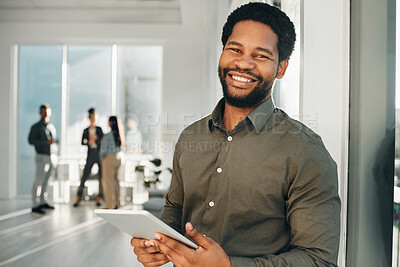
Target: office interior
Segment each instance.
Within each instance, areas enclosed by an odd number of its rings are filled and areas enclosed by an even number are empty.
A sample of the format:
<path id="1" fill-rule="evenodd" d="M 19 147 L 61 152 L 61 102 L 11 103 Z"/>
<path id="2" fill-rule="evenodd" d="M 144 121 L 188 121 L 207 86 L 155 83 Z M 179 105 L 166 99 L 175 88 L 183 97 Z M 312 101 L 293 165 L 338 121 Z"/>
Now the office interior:
<path id="1" fill-rule="evenodd" d="M 71 207 L 85 153 L 80 141 L 82 131 L 87 125 L 87 109 L 92 106 L 98 109 L 98 123 L 107 132 L 106 118 L 114 113 L 124 120 L 131 115 L 137 119 L 144 143 L 142 152 L 128 155 L 120 175 L 123 203 L 129 209 L 133 204 L 132 174 L 141 165 L 150 173 L 161 171 L 161 182 L 151 185 L 151 189 L 167 190 L 174 145 L 182 128 L 210 113 L 222 95 L 217 74 L 218 57 L 221 51 L 220 34 L 227 15 L 236 7 L 250 1 L 232 0 L 114 0 L 93 1 L 0 0 L 0 113 L 2 117 L 0 174 L 0 266 L 133 266 L 141 266 L 136 260 L 129 243 L 130 238 L 94 215 L 94 204 L 88 199 L 77 210 Z M 377 176 L 373 168 L 384 140 L 394 145 L 396 135 L 390 135 L 397 124 L 396 112 L 399 107 L 398 63 L 399 7 L 395 0 L 287 0 L 265 1 L 280 6 L 296 24 L 297 42 L 286 77 L 274 86 L 274 100 L 277 105 L 318 133 L 338 166 L 339 194 L 342 202 L 339 266 L 400 266 L 399 248 L 397 176 L 393 173 L 398 159 L 392 154 L 384 157 L 390 164 L 385 177 Z M 39 120 L 38 107 L 45 100 L 53 108 L 52 121 L 56 126 L 59 140 L 59 169 L 49 185 L 49 199 L 57 209 L 44 217 L 30 215 L 30 188 L 34 173 L 33 148 L 26 143 L 30 125 Z M 96 190 L 93 179 L 85 189 L 88 197 Z M 162 159 L 161 167 L 150 162 L 155 159 Z"/>

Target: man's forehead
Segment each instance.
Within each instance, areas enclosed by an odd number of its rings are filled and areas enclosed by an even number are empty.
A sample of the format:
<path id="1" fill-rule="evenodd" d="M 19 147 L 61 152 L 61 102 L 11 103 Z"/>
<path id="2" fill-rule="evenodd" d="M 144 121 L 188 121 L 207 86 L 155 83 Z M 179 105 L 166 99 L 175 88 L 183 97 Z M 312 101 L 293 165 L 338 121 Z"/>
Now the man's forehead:
<path id="1" fill-rule="evenodd" d="M 260 22 L 249 20 L 245 20 L 237 23 L 234 25 L 232 32 L 227 41 L 227 44 L 234 43 L 244 45 L 243 41 L 247 41 L 248 43 L 258 47 L 270 49 L 274 46 L 277 48 L 278 42 L 278 36 L 269 25 Z"/>
<path id="2" fill-rule="evenodd" d="M 261 31 L 265 31 L 277 37 L 278 39 L 278 36 L 271 26 L 265 23 L 253 20 L 241 20 L 243 21 L 239 21 L 233 26 L 231 35 L 231 37 L 235 30 L 236 30 L 239 28 L 246 28 L 246 30 L 253 30 L 260 29 Z"/>

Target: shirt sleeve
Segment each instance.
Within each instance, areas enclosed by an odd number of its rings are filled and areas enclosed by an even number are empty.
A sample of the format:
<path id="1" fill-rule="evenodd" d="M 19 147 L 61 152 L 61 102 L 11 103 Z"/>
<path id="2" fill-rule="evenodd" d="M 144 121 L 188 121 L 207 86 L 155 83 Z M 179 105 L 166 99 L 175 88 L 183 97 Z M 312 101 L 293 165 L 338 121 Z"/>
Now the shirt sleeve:
<path id="1" fill-rule="evenodd" d="M 107 152 L 108 148 L 108 146 L 107 135 L 104 135 L 104 136 L 101 140 L 99 153 L 99 157 L 101 161 L 103 160 Z"/>
<path id="2" fill-rule="evenodd" d="M 292 182 L 287 193 L 286 210 L 286 220 L 290 227 L 291 235 L 290 250 L 281 254 L 257 258 L 231 257 L 232 267 L 241 266 L 337 266 L 337 261 L 340 231 L 340 200 L 338 194 L 338 189 L 337 166 L 326 150 L 321 141 L 312 141 L 303 148 L 298 154 L 296 158 L 297 163 L 293 165 Z"/>
<path id="3" fill-rule="evenodd" d="M 166 197 L 166 203 L 164 209 L 160 219 L 173 228 L 177 231 L 183 234 L 185 233 L 182 224 L 182 218 L 183 196 L 183 185 L 181 171 L 179 161 L 180 152 L 179 147 L 180 142 L 178 140 L 175 150 L 173 160 L 172 177 L 170 186 L 169 191 Z"/>
<path id="4" fill-rule="evenodd" d="M 82 136 L 81 145 L 88 145 L 88 132 L 86 132 L 86 128 L 83 132 Z"/>
<path id="5" fill-rule="evenodd" d="M 48 124 L 49 131 L 51 132 L 51 138 L 55 140 L 57 139 L 57 132 L 55 126 L 52 124 Z"/>

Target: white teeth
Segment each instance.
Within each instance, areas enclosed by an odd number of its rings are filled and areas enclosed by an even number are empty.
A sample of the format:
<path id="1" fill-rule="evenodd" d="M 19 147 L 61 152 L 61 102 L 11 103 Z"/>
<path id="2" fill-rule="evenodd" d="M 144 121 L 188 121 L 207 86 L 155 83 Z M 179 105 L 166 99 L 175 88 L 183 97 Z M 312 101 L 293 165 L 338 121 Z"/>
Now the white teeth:
<path id="1" fill-rule="evenodd" d="M 232 74 L 232 78 L 235 80 L 242 82 L 251 82 L 251 80 L 246 78 L 233 75 Z"/>

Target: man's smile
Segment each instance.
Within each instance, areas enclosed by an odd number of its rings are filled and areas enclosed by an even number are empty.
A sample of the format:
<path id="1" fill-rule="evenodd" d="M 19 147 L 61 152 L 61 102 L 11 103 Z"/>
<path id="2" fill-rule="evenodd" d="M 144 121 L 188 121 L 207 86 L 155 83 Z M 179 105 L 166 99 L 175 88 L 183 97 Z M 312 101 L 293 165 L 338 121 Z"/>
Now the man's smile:
<path id="1" fill-rule="evenodd" d="M 229 84 L 235 87 L 246 89 L 253 86 L 257 81 L 258 80 L 246 74 L 228 73 L 227 77 L 226 75 Z"/>

